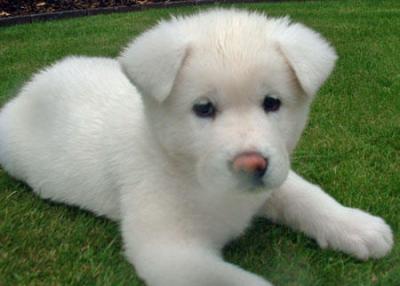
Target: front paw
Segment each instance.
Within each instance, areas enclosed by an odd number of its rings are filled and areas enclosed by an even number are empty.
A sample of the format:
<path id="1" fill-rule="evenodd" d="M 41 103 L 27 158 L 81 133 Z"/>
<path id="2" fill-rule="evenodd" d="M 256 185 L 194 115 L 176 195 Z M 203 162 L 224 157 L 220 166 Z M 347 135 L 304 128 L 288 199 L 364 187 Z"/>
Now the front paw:
<path id="1" fill-rule="evenodd" d="M 391 229 L 382 218 L 371 215 L 358 209 L 349 208 L 345 208 L 340 213 L 330 218 L 328 225 L 324 226 L 324 231 L 320 233 L 316 236 L 318 244 L 323 248 L 329 247 L 338 250 L 342 251 L 363 260 L 370 258 L 379 258 L 385 256 L 391 249 L 393 245 L 393 235 Z"/>

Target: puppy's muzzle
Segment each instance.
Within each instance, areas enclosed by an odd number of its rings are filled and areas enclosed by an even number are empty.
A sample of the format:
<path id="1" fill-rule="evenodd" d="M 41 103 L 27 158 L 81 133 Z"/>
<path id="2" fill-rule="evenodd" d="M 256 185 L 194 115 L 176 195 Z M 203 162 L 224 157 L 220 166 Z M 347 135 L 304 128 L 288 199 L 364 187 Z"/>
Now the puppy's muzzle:
<path id="1" fill-rule="evenodd" d="M 232 162 L 232 168 L 234 172 L 249 179 L 256 184 L 262 184 L 262 179 L 268 168 L 268 159 L 264 157 L 258 152 L 245 152 L 235 156 Z"/>

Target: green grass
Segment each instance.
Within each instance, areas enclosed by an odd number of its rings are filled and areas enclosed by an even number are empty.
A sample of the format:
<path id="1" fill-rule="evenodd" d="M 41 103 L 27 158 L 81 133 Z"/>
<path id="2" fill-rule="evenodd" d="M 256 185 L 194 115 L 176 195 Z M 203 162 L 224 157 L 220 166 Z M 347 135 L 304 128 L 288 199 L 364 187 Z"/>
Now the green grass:
<path id="1" fill-rule="evenodd" d="M 343 204 L 367 210 L 386 219 L 398 238 L 400 229 L 400 16 L 400 4 L 399 0 L 385 1 L 335 1 L 236 5 L 264 11 L 273 16 L 289 15 L 323 33 L 336 47 L 340 57 L 334 74 L 320 92 L 312 110 L 310 122 L 299 147 L 293 157 L 294 168 L 310 180 L 321 185 Z M 40 200 L 24 185 L 11 179 L 0 168 L 0 285 L 142 285 L 131 266 L 125 260 L 121 251 L 121 238 L 116 224 L 77 209 Z M 247 234 L 227 247 L 224 253 L 227 260 L 265 277 L 277 285 L 358 285 L 362 286 L 375 285 L 394 286 L 400 285 L 400 245 L 396 242 L 392 254 L 380 260 L 361 262 L 341 253 L 319 249 L 314 241 L 284 227 L 273 225 L 263 220 L 257 220 Z M 185 8 L 99 16 L 0 28 L 0 105 L 10 98 L 33 72 L 67 55 L 116 56 L 127 41 L 169 13 L 188 13 L 199 8 Z"/>

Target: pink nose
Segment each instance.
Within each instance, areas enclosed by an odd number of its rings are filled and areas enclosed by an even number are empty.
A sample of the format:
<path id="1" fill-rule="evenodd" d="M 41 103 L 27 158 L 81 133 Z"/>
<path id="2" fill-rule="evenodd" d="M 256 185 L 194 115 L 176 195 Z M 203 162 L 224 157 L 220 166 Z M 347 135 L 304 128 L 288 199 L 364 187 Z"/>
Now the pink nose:
<path id="1" fill-rule="evenodd" d="M 263 177 L 267 169 L 268 165 L 268 160 L 259 153 L 255 152 L 246 152 L 238 155 L 234 158 L 233 163 L 233 170 L 236 172 L 243 172 L 249 175 L 259 178 Z"/>

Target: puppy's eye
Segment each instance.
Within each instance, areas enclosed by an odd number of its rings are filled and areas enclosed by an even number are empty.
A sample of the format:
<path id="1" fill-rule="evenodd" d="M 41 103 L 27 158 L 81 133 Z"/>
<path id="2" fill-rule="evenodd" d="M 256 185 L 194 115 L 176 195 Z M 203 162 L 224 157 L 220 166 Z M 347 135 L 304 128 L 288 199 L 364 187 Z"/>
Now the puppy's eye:
<path id="1" fill-rule="evenodd" d="M 204 118 L 212 118 L 215 116 L 216 112 L 216 108 L 212 102 L 208 99 L 207 98 L 204 98 L 197 100 L 194 104 L 192 108 L 193 112 L 199 117 Z"/>
<path id="2" fill-rule="evenodd" d="M 268 95 L 264 98 L 263 103 L 263 108 L 265 112 L 273 112 L 279 110 L 280 106 L 281 106 L 281 102 L 279 99 L 272 97 Z"/>

